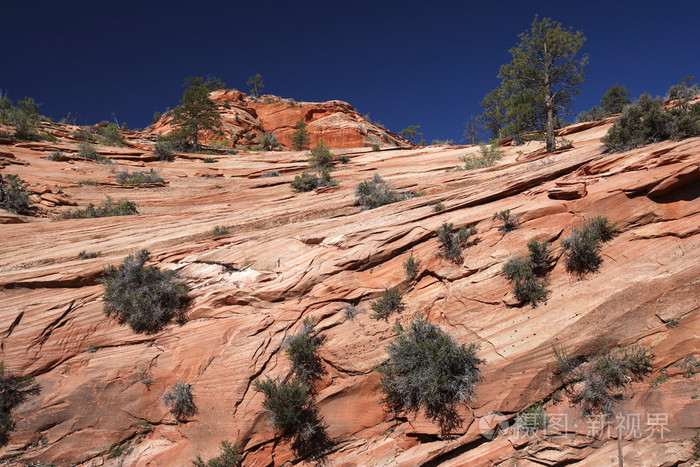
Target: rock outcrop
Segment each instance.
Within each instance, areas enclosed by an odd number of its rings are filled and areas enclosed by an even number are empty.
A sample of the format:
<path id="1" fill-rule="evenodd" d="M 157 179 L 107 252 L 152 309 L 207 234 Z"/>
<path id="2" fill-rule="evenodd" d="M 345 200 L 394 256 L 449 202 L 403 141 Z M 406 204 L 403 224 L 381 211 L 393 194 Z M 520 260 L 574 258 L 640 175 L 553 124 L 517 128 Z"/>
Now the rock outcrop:
<path id="1" fill-rule="evenodd" d="M 700 138 L 654 144 L 623 153 L 603 154 L 600 140 L 610 123 L 566 132 L 574 147 L 547 156 L 539 143 L 504 148 L 506 155 L 494 168 L 447 172 L 478 147 L 433 147 L 375 152 L 366 147 L 342 151 L 350 160 L 332 173 L 339 182 L 337 189 L 294 194 L 288 183 L 307 166 L 304 152 L 239 152 L 206 165 L 199 155 L 180 155 L 172 162 L 150 161 L 148 151 L 131 159 L 116 158 L 113 166 L 83 161 L 56 162 L 44 159 L 55 147 L 75 148 L 75 142 L 63 137 L 59 143 L 2 144 L 3 174 L 16 173 L 39 192 L 47 212 L 63 210 L 66 200 L 83 207 L 110 197 L 136 201 L 142 215 L 61 221 L 18 215 L 19 223 L 0 224 L 0 359 L 12 374 L 34 376 L 42 391 L 12 412 L 17 424 L 0 455 L 14 465 L 44 462 L 59 465 L 189 465 L 196 456 L 217 456 L 221 439 L 242 443 L 245 465 L 279 465 L 297 461 L 289 445 L 276 437 L 252 383 L 260 377 L 283 377 L 290 370 L 283 346 L 287 337 L 299 331 L 304 317 L 315 316 L 324 342 L 319 353 L 328 372 L 319 386 L 317 404 L 335 444 L 326 458 L 328 465 L 616 465 L 619 431 L 625 465 L 692 465 L 693 436 L 700 425 L 699 377 L 688 363 L 700 359 Z M 394 338 L 393 321 L 408 323 L 420 313 L 462 342 L 479 344 L 478 358 L 485 359 L 475 401 L 462 409 L 463 425 L 449 438 L 422 415 L 386 414 L 379 402 L 377 366 L 388 356 L 385 347 Z M 562 387 L 551 346 L 564 346 L 571 356 L 593 355 L 604 346 L 653 345 L 652 374 L 631 383 L 615 407 L 622 418 L 609 429 L 583 417 L 566 400 L 545 405 L 551 426 L 530 436 L 519 434 L 512 426 L 516 415 L 537 402 L 554 400 Z M 136 334 L 103 314 L 101 275 L 105 267 L 144 247 L 151 251 L 153 264 L 176 271 L 191 287 L 194 300 L 187 322 L 151 335 Z M 310 104 L 254 103 L 230 91 L 213 94 L 219 104 L 230 103 L 229 125 L 238 114 L 252 132 L 261 121 L 284 142 L 295 119 L 302 115 L 328 143 L 366 145 L 369 141 L 322 122 L 356 118 L 353 111 L 336 112 L 342 103 Z M 548 300 L 535 308 L 518 304 L 500 268 L 513 255 L 524 256 L 532 238 L 553 243 Z M 606 215 L 620 232 L 602 247 L 601 269 L 581 278 L 566 272 L 560 240 L 589 217 Z M 354 187 L 377 172 L 399 190 L 423 194 L 369 211 L 354 206 Z M 478 227 L 478 240 L 457 264 L 436 255 L 439 246 L 435 231 L 445 222 Z M 137 162 L 158 171 L 168 185 L 150 188 L 79 184 L 84 180 L 108 181 L 115 168 Z M 198 413 L 186 421 L 177 421 L 163 404 L 162 394 L 179 379 L 192 385 Z M 402 286 L 406 308 L 387 322 L 371 319 L 369 305 L 385 287 Z M 518 228 L 504 235 L 492 214 L 508 208 L 519 217 Z M 421 262 L 416 280 L 407 282 L 402 265 L 410 253 Z M 146 146 L 146 136 L 133 133 L 124 155 Z M 351 321 L 342 310 L 345 304 L 355 304 L 358 315 Z M 211 237 L 215 226 L 229 226 L 229 234 Z M 80 251 L 101 253 L 94 259 L 78 260 Z M 166 131 L 162 120 L 153 131 Z M 260 177 L 275 170 L 280 176 Z"/>
<path id="2" fill-rule="evenodd" d="M 337 100 L 320 103 L 310 102 L 298 102 L 272 95 L 252 97 L 235 90 L 220 90 L 211 92 L 210 97 L 216 104 L 222 118 L 223 134 L 217 137 L 212 135 L 204 136 L 203 141 L 209 143 L 215 140 L 232 147 L 258 146 L 258 137 L 265 132 L 273 134 L 284 147 L 290 148 L 295 124 L 300 120 L 306 121 L 312 147 L 321 139 L 332 148 L 347 148 L 370 147 L 376 144 L 381 147 L 412 147 L 411 143 L 398 135 L 369 120 L 354 110 L 350 104 Z M 166 113 L 148 129 L 151 133 L 157 135 L 166 135 L 172 131 L 170 115 Z"/>

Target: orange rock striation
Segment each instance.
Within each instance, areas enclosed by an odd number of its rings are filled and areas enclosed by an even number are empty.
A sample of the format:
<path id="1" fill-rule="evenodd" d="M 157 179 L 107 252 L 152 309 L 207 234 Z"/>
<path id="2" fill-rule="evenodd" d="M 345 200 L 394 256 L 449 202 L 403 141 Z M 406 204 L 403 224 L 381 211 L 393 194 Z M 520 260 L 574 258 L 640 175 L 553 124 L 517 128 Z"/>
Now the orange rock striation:
<path id="1" fill-rule="evenodd" d="M 14 465 L 43 462 L 59 465 L 188 465 L 199 454 L 206 458 L 217 455 L 222 439 L 243 443 L 246 465 L 279 465 L 296 461 L 290 447 L 276 437 L 251 382 L 263 376 L 285 376 L 290 368 L 284 352 L 285 338 L 299 331 L 304 317 L 315 316 L 324 342 L 319 353 L 328 372 L 318 390 L 318 407 L 336 444 L 326 459 L 330 465 L 616 465 L 616 430 L 599 430 L 565 401 L 547 407 L 551 428 L 528 437 L 511 427 L 517 413 L 554 395 L 563 384 L 556 374 L 552 345 L 565 346 L 571 356 L 592 355 L 604 345 L 644 344 L 654 347 L 653 372 L 641 381 L 632 382 L 616 408 L 624 418 L 639 415 L 641 435 L 624 427 L 622 449 L 626 465 L 692 465 L 692 437 L 700 424 L 699 375 L 688 375 L 682 366 L 684 359 L 700 359 L 700 138 L 660 143 L 617 154 L 605 154 L 599 141 L 610 123 L 567 133 L 574 147 L 545 156 L 537 143 L 505 148 L 506 155 L 495 167 L 466 171 L 445 171 L 459 164 L 459 157 L 479 150 L 472 146 L 372 151 L 366 148 L 338 151 L 351 159 L 334 172 L 338 188 L 294 195 L 288 183 L 307 166 L 304 152 L 249 152 L 216 156 L 217 162 L 205 165 L 202 155 L 180 155 L 172 162 L 154 162 L 147 135 L 129 133 L 129 148 L 97 148 L 116 162 L 113 166 L 78 160 L 56 162 L 44 159 L 55 149 L 75 153 L 76 145 L 59 124 L 52 127 L 60 143 L 2 143 L 3 174 L 17 173 L 40 199 L 43 218 L 0 214 L 19 223 L 0 224 L 0 359 L 14 375 L 33 375 L 42 390 L 13 411 L 16 427 L 0 455 Z M 475 402 L 463 410 L 464 424 L 452 438 L 441 438 L 439 428 L 421 416 L 390 417 L 379 404 L 375 366 L 385 359 L 394 319 L 408 324 L 419 312 L 463 343 L 479 343 L 478 357 L 485 360 Z M 103 315 L 99 279 L 105 267 L 144 247 L 151 251 L 154 264 L 177 271 L 191 286 L 194 305 L 185 325 L 172 324 L 156 335 L 139 335 Z M 550 296 L 536 308 L 518 305 L 500 268 L 513 255 L 525 256 L 531 238 L 552 241 L 554 266 L 548 275 Z M 621 232 L 604 246 L 601 270 L 581 279 L 565 272 L 560 241 L 575 226 L 596 215 L 607 216 Z M 322 118 L 307 105 L 253 104 L 230 92 L 214 93 L 218 101 L 245 106 L 251 129 L 261 117 L 282 139 L 296 117 L 273 117 L 275 107 L 311 115 L 310 127 L 328 117 L 338 103 L 318 104 L 329 113 Z M 424 194 L 370 211 L 354 207 L 354 186 L 377 172 L 398 189 Z M 459 264 L 437 256 L 436 230 L 445 222 L 478 227 L 478 243 L 466 249 Z M 141 215 L 92 219 L 50 220 L 60 211 L 103 201 L 107 195 L 137 202 Z M 162 403 L 162 394 L 178 380 L 192 384 L 198 414 L 179 423 Z M 387 322 L 370 319 L 369 304 L 384 288 L 402 286 L 406 308 Z M 115 172 L 135 164 L 156 169 L 168 183 L 161 187 L 123 187 L 111 182 Z M 518 229 L 503 235 L 492 213 L 506 209 L 519 216 Z M 406 283 L 402 264 L 411 252 L 421 262 L 415 282 Z M 349 303 L 357 306 L 356 319 L 348 320 L 341 308 Z M 229 226 L 229 234 L 211 237 L 214 226 Z M 368 140 L 345 138 L 338 131 L 338 140 L 363 146 Z M 95 259 L 77 259 L 82 250 L 101 253 Z M 499 422 L 504 430 L 494 437 L 483 436 Z M 446 208 L 438 213 L 432 207 L 440 201 Z M 259 177 L 276 169 L 280 177 Z M 97 180 L 98 186 L 79 184 L 84 180 Z M 330 145 L 334 138 L 319 130 Z"/>

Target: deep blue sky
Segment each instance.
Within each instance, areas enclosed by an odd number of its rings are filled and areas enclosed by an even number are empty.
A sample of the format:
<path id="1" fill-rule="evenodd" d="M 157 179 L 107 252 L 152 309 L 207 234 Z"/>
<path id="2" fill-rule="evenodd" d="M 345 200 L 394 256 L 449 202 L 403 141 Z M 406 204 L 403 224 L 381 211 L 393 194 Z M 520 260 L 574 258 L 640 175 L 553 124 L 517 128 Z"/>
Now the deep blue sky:
<path id="1" fill-rule="evenodd" d="M 42 104 L 39 112 L 57 119 L 71 112 L 79 115 L 80 123 L 95 123 L 116 116 L 133 128 L 150 124 L 154 111 L 178 105 L 184 77 L 210 74 L 222 78 L 228 85 L 247 92 L 246 77 L 259 71 L 264 78 L 266 92 L 301 101 L 344 100 L 395 132 L 411 124 L 420 124 L 426 140 L 451 138 L 460 141 L 467 116 L 480 114 L 482 96 L 498 85 L 499 66 L 510 61 L 509 49 L 518 43 L 518 34 L 528 29 L 536 12 L 584 32 L 587 40 L 582 51 L 590 56 L 585 82 L 574 105 L 574 112 L 589 109 L 615 82 L 628 88 L 634 98 L 645 91 L 661 96 L 685 75 L 700 75 L 700 4 L 697 0 L 575 1 L 571 0 L 507 1 L 315 1 L 129 1 L 59 1 L 5 0 L 0 19 L 0 88 L 15 101 L 29 95 Z"/>

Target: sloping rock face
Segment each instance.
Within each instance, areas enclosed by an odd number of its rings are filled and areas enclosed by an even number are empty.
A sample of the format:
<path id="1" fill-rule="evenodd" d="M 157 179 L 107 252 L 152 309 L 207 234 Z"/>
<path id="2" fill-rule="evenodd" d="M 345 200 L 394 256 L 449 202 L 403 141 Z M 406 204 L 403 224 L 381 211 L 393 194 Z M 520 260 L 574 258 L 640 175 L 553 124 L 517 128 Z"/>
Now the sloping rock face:
<path id="1" fill-rule="evenodd" d="M 220 90 L 211 92 L 210 97 L 216 104 L 222 118 L 223 136 L 204 136 L 203 142 L 226 139 L 225 144 L 232 146 L 255 146 L 260 135 L 265 132 L 274 134 L 284 147 L 290 147 L 295 124 L 300 120 L 306 121 L 312 147 L 321 139 L 332 148 L 347 148 L 370 147 L 376 144 L 382 147 L 412 147 L 411 143 L 400 136 L 370 121 L 354 110 L 350 104 L 337 100 L 320 103 L 308 102 L 300 102 L 271 95 L 252 97 L 235 90 Z M 164 136 L 172 131 L 170 115 L 166 114 L 150 127 L 150 133 Z"/>
<path id="2" fill-rule="evenodd" d="M 568 133 L 574 148 L 544 156 L 538 144 L 505 148 L 506 156 L 493 168 L 450 172 L 461 156 L 479 151 L 472 147 L 379 151 L 360 149 L 344 151 L 351 161 L 334 171 L 337 189 L 294 194 L 288 182 L 308 166 L 303 152 L 244 153 L 218 156 L 214 164 L 205 164 L 200 155 L 179 155 L 174 162 L 151 162 L 141 135 L 132 134 L 112 166 L 76 160 L 55 162 L 44 159 L 54 148 L 74 149 L 76 143 L 61 137 L 61 143 L 4 144 L 0 151 L 16 162 L 2 169 L 77 204 L 100 203 L 106 195 L 136 201 L 142 214 L 124 217 L 60 220 L 20 216 L 21 223 L 0 225 L 0 359 L 14 375 L 33 375 L 42 390 L 13 411 L 16 427 L 0 455 L 12 465 L 51 463 L 58 465 L 189 465 L 196 456 L 217 456 L 221 439 L 243 444 L 245 465 L 310 464 L 295 457 L 288 443 L 276 437 L 252 383 L 260 377 L 284 377 L 291 368 L 284 352 L 285 339 L 301 330 L 304 317 L 315 317 L 324 342 L 319 352 L 327 373 L 318 389 L 317 404 L 335 444 L 325 459 L 329 465 L 616 465 L 619 433 L 625 465 L 692 465 L 693 434 L 700 425 L 699 372 L 684 362 L 700 359 L 700 185 L 700 138 L 660 143 L 617 154 L 604 154 L 599 140 L 610 124 Z M 439 428 L 421 415 L 387 414 L 380 405 L 375 367 L 386 358 L 395 320 L 405 324 L 421 314 L 463 343 L 479 344 L 478 357 L 485 360 L 474 401 L 462 409 L 463 424 L 452 437 L 442 437 Z M 631 384 L 615 407 L 621 417 L 608 429 L 597 419 L 583 419 L 567 399 L 547 406 L 551 427 L 526 437 L 512 428 L 516 414 L 539 401 L 552 399 L 563 384 L 556 374 L 552 345 L 565 347 L 571 357 L 596 354 L 602 347 L 636 343 L 654 347 L 653 373 Z M 97 282 L 105 267 L 144 247 L 151 251 L 153 264 L 176 271 L 192 287 L 193 306 L 185 325 L 172 324 L 156 335 L 140 335 L 106 317 L 102 310 L 103 287 Z M 519 305 L 500 269 L 513 255 L 525 256 L 531 238 L 553 242 L 553 267 L 548 275 L 550 296 L 536 308 Z M 587 219 L 599 214 L 616 223 L 620 233 L 602 247 L 603 262 L 598 272 L 579 278 L 566 272 L 560 240 Z M 423 194 L 369 211 L 354 206 L 354 187 L 377 172 L 397 189 Z M 435 231 L 445 222 L 478 227 L 478 239 L 456 264 L 436 255 L 439 246 Z M 163 393 L 179 379 L 193 385 L 197 414 L 178 422 L 163 404 Z M 136 163 L 159 171 L 167 186 L 125 188 L 109 182 L 114 172 Z M 387 286 L 403 288 L 405 309 L 387 322 L 371 319 L 369 305 Z M 507 208 L 519 216 L 518 228 L 504 235 L 492 214 Z M 416 280 L 407 282 L 402 265 L 411 252 L 421 262 Z M 358 315 L 351 321 L 342 310 L 345 304 L 355 304 Z M 231 233 L 212 238 L 214 226 L 228 226 Z M 101 253 L 94 259 L 77 259 L 82 250 Z M 44 206 L 50 215 L 69 206 Z M 99 181 L 98 187 L 78 183 L 83 180 Z M 281 177 L 259 177 L 276 169 Z"/>

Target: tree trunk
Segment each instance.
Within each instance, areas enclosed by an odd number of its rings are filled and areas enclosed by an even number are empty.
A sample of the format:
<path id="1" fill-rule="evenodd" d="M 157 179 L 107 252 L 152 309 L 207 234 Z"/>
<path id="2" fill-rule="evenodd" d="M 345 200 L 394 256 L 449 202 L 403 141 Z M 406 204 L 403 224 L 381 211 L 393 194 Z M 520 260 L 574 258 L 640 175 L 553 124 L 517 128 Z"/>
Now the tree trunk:
<path id="1" fill-rule="evenodd" d="M 551 63 L 547 54 L 547 48 L 545 43 L 545 65 L 544 76 L 545 98 L 545 103 L 547 115 L 546 122 L 546 152 L 549 153 L 554 152 L 556 148 L 556 144 L 554 130 L 554 116 L 553 99 L 551 85 L 550 69 Z"/>

